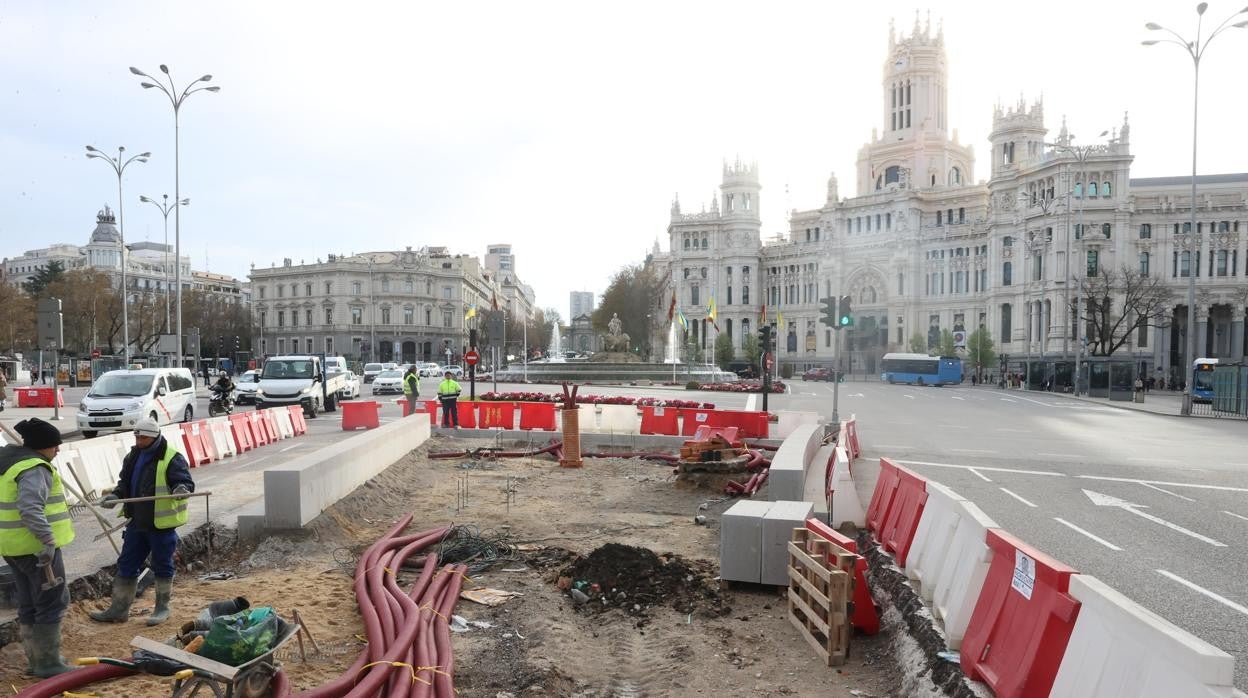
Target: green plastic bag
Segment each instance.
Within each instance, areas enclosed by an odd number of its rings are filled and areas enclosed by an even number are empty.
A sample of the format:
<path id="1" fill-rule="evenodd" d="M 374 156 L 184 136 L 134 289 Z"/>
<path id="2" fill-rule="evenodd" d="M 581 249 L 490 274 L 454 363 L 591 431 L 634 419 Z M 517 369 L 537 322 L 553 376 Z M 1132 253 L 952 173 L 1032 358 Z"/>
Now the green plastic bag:
<path id="1" fill-rule="evenodd" d="M 199 655 L 233 666 L 238 666 L 270 652 L 282 633 L 283 623 L 270 607 L 257 607 L 229 615 L 221 616 L 214 619 L 203 644 L 199 651 Z"/>

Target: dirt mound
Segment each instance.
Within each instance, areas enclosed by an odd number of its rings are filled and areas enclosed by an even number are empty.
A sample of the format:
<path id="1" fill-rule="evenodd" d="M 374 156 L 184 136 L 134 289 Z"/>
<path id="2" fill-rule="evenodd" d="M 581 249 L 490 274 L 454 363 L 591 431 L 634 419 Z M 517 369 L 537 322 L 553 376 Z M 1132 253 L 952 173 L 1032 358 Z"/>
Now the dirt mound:
<path id="1" fill-rule="evenodd" d="M 615 608 L 631 616 L 644 616 L 651 607 L 669 606 L 678 612 L 688 614 L 695 612 L 712 617 L 726 615 L 731 612 L 713 576 L 713 564 L 702 561 L 690 561 L 670 553 L 659 555 L 646 548 L 609 543 L 576 560 L 560 571 L 558 584 L 572 598 L 578 609 L 594 614 Z"/>

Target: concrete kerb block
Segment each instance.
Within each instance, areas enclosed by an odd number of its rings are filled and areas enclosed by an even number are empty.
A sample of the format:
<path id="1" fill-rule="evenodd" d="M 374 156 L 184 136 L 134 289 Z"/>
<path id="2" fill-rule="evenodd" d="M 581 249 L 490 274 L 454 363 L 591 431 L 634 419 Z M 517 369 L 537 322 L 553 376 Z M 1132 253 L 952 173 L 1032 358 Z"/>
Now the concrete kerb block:
<path id="1" fill-rule="evenodd" d="M 802 501 L 775 501 L 762 519 L 762 558 L 761 583 L 765 584 L 787 586 L 789 582 L 788 571 L 788 555 L 787 546 L 794 528 L 804 528 L 806 519 L 810 517 L 812 509 L 811 503 Z"/>
<path id="2" fill-rule="evenodd" d="M 1186 698 L 1224 698 L 1233 694 L 1234 657 L 1185 631 L 1131 600 L 1094 577 L 1074 574 L 1070 579 L 1070 594 L 1082 604 L 1050 695 L 1059 698 L 1169 698 L 1177 695 Z"/>
<path id="3" fill-rule="evenodd" d="M 773 457 L 767 484 L 768 499 L 772 501 L 800 501 L 804 500 L 806 471 L 810 466 L 821 444 L 824 429 L 821 424 L 804 423 L 798 426 L 784 441 Z"/>
<path id="4" fill-rule="evenodd" d="M 637 434 L 640 430 L 641 418 L 637 407 L 632 405 L 599 405 L 600 431 L 605 433 L 620 434 Z"/>
<path id="5" fill-rule="evenodd" d="M 919 590 L 925 600 L 930 602 L 936 577 L 951 549 L 951 543 L 963 510 L 958 504 L 966 500 L 948 487 L 929 480 L 927 486 L 928 497 L 906 561 L 901 561 L 908 579 L 919 582 Z"/>
<path id="6" fill-rule="evenodd" d="M 755 500 L 739 500 L 721 515 L 720 526 L 720 575 L 722 580 L 756 583 L 760 582 L 762 573 L 763 537 L 763 520 L 774 503 Z"/>
<path id="7" fill-rule="evenodd" d="M 834 462 L 830 484 L 833 489 L 830 515 L 832 519 L 829 523 L 835 528 L 848 521 L 861 529 L 866 528 L 866 513 L 852 477 L 851 461 L 846 445 L 837 444 L 834 453 Z"/>

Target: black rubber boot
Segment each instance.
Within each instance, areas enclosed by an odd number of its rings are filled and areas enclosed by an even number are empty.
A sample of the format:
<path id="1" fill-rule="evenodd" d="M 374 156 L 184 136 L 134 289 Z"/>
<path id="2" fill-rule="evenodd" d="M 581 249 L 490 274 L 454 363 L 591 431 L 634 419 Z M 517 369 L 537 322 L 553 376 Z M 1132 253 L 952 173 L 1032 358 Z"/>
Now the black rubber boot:
<path id="1" fill-rule="evenodd" d="M 119 623 L 128 621 L 130 609 L 134 601 L 138 582 L 138 578 L 115 577 L 113 581 L 111 602 L 109 607 L 103 611 L 90 612 L 89 617 L 93 620 L 100 622 L 110 622 Z"/>
<path id="2" fill-rule="evenodd" d="M 75 668 L 65 663 L 64 657 L 60 655 L 61 641 L 61 622 L 46 624 L 36 624 L 31 626 L 31 636 L 30 642 L 34 652 L 34 659 L 31 672 L 35 677 L 46 678 L 71 671 Z"/>
<path id="3" fill-rule="evenodd" d="M 155 582 L 156 592 L 156 599 L 154 609 L 150 617 L 146 620 L 146 625 L 151 626 L 159 625 L 167 620 L 170 614 L 170 604 L 172 593 L 173 579 L 157 577 Z"/>

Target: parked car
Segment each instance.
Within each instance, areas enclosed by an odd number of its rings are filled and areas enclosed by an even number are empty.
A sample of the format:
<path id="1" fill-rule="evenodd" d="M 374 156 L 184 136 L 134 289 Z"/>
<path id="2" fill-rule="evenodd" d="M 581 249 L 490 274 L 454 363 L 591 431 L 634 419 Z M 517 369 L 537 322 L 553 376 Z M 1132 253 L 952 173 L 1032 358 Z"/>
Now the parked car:
<path id="1" fill-rule="evenodd" d="M 429 377 L 440 376 L 439 372 L 440 368 L 439 364 L 432 362 L 423 362 L 418 364 L 418 372 L 420 377 Z"/>
<path id="2" fill-rule="evenodd" d="M 395 362 L 384 362 L 383 365 L 383 370 L 399 370 L 399 364 Z"/>
<path id="3" fill-rule="evenodd" d="M 260 375 L 260 370 L 248 370 L 235 381 L 235 404 L 254 404 L 256 399 L 255 392 L 259 385 Z"/>
<path id="4" fill-rule="evenodd" d="M 359 377 L 353 372 L 349 370 L 345 372 L 345 385 L 338 393 L 339 399 L 356 399 L 360 397 L 362 389 L 362 382 Z"/>
<path id="5" fill-rule="evenodd" d="M 802 376 L 802 381 L 826 381 L 831 380 L 831 371 L 826 368 L 813 368 L 804 372 Z"/>
<path id="6" fill-rule="evenodd" d="M 396 369 L 384 371 L 375 378 L 372 384 L 372 395 L 387 394 L 403 394 L 402 384 L 403 372 Z"/>
<path id="7" fill-rule="evenodd" d="M 372 383 L 373 381 L 384 369 L 383 365 L 380 363 L 365 363 L 363 371 L 363 383 Z"/>
<path id="8" fill-rule="evenodd" d="M 439 367 L 437 376 L 443 376 L 448 372 L 452 373 L 453 376 L 458 379 L 463 376 L 463 369 L 457 365 L 447 365 Z"/>
<path id="9" fill-rule="evenodd" d="M 128 369 L 109 371 L 100 376 L 80 402 L 77 415 L 77 422 L 84 438 L 92 438 L 102 431 L 107 432 L 130 430 L 141 419 L 150 418 L 160 425 L 192 421 L 196 396 L 194 378 L 188 368 L 153 368 L 149 369 Z"/>

